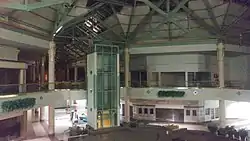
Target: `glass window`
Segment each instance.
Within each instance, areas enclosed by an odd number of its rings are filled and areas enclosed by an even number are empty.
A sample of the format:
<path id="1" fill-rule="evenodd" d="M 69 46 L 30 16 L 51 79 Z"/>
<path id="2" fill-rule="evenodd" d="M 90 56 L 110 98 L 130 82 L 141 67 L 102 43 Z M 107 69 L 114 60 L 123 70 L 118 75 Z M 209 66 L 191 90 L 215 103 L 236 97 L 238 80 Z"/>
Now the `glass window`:
<path id="1" fill-rule="evenodd" d="M 148 114 L 148 108 L 144 108 L 144 114 Z"/>
<path id="2" fill-rule="evenodd" d="M 125 116 L 125 104 L 122 104 L 122 116 Z"/>
<path id="3" fill-rule="evenodd" d="M 150 110 L 150 114 L 154 114 L 154 109 L 151 108 Z"/>
<path id="4" fill-rule="evenodd" d="M 186 110 L 186 116 L 190 116 L 190 110 Z"/>
<path id="5" fill-rule="evenodd" d="M 219 108 L 215 108 L 215 118 L 219 118 Z"/>
<path id="6" fill-rule="evenodd" d="M 142 108 L 138 108 L 138 113 L 141 114 L 142 114 Z"/>
<path id="7" fill-rule="evenodd" d="M 208 109 L 205 109 L 205 115 L 210 115 L 210 108 L 206 108 Z"/>
<path id="8" fill-rule="evenodd" d="M 192 114 L 193 116 L 197 116 L 197 111 L 196 110 L 192 110 Z"/>

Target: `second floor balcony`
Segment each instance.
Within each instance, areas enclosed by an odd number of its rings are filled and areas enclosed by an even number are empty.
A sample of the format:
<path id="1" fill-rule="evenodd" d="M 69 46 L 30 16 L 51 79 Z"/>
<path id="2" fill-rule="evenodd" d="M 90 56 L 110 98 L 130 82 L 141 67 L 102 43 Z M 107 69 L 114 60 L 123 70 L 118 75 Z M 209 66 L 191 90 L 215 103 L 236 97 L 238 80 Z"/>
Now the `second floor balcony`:
<path id="1" fill-rule="evenodd" d="M 206 88 L 219 88 L 219 82 L 217 81 L 210 81 L 212 80 L 204 81 L 177 81 L 173 82 L 165 80 L 163 81 L 133 81 L 129 82 L 131 87 L 140 88 L 151 87 L 168 88 L 188 87 Z M 233 81 L 225 81 L 225 87 L 223 88 L 241 89 L 250 89 L 250 88 L 247 82 Z M 121 84 L 122 85 L 124 85 L 123 81 Z"/>
<path id="2" fill-rule="evenodd" d="M 43 83 L 45 84 L 37 83 L 19 84 L 4 84 L 0 85 L 0 95 L 8 95 L 12 94 L 25 93 L 40 92 L 44 91 L 45 92 L 50 90 L 48 88 L 49 84 L 54 84 L 56 90 L 61 89 L 73 90 L 80 89 L 86 89 L 86 85 L 85 82 L 56 82 L 54 83 Z"/>
<path id="3" fill-rule="evenodd" d="M 171 82 L 164 80 L 164 84 L 161 80 L 161 82 L 157 81 L 131 81 L 129 82 L 129 86 L 133 88 L 145 88 L 149 87 L 166 88 L 184 88 L 188 87 L 197 88 L 219 88 L 219 82 L 215 81 L 183 81 Z M 39 84 L 41 83 L 29 83 L 25 84 L 21 84 L 23 85 L 17 84 L 4 84 L 0 85 L 0 95 L 5 95 L 16 94 L 21 93 L 19 94 L 25 93 L 40 92 L 44 91 L 45 92 L 49 91 L 48 87 L 49 83 Z M 87 82 L 82 81 L 80 82 L 60 82 L 50 83 L 50 84 L 54 84 L 56 90 L 63 90 L 61 89 L 70 90 L 79 90 L 81 89 L 86 90 L 87 88 Z M 241 89 L 250 90 L 250 88 L 246 82 L 234 81 L 225 81 L 225 87 L 223 88 L 237 89 Z M 124 81 L 120 81 L 120 87 L 124 87 L 125 85 Z"/>

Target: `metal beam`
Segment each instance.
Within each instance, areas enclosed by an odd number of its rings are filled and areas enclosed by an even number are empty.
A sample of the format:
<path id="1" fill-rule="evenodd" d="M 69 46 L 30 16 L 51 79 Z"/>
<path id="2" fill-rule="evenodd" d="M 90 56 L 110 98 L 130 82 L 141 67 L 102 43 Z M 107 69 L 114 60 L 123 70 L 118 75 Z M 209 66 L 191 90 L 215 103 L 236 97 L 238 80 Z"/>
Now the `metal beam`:
<path id="1" fill-rule="evenodd" d="M 211 33 L 219 36 L 221 35 L 220 31 L 216 29 L 212 26 L 208 24 L 199 16 L 193 11 L 188 8 L 185 6 L 184 5 L 183 9 L 189 16 L 190 14 L 190 17 L 194 18 L 196 23 L 201 26 L 207 29 L 208 31 L 209 32 L 213 32 Z"/>
<path id="2" fill-rule="evenodd" d="M 46 7 L 54 5 L 62 4 L 67 3 L 71 3 L 72 0 L 41 0 L 41 2 L 37 2 L 29 4 L 12 3 L 8 2 L 9 3 L 1 3 L 0 7 L 5 8 L 20 10 L 25 11 L 31 11 L 37 9 Z"/>
<path id="3" fill-rule="evenodd" d="M 127 29 L 126 34 L 126 40 L 130 39 L 129 38 L 129 35 L 131 27 L 131 25 L 133 18 L 135 10 L 136 2 L 135 0 L 134 3 L 134 4 L 131 11 L 130 15 Z"/>
<path id="4" fill-rule="evenodd" d="M 65 6 L 59 9 L 58 13 L 57 11 L 57 16 L 58 16 L 56 20 L 56 23 L 55 24 L 53 33 L 55 33 L 55 32 L 58 28 L 58 27 L 62 25 L 66 18 L 69 13 L 74 9 L 76 4 L 79 0 L 72 0 L 72 2 L 71 2 L 69 7 L 65 7 Z"/>
<path id="5" fill-rule="evenodd" d="M 114 6 L 110 4 L 110 6 L 114 14 L 117 21 L 120 26 L 120 28 L 122 28 L 121 25 L 122 26 L 120 22 L 120 20 L 117 15 L 117 11 L 115 10 Z M 122 32 L 122 36 L 125 37 L 125 34 L 123 29 Z"/>
<path id="6" fill-rule="evenodd" d="M 206 7 L 208 11 L 208 14 L 210 17 L 214 26 L 218 29 L 220 29 L 220 27 L 216 19 L 215 15 L 213 11 L 213 9 L 209 1 L 207 0 L 203 0 L 203 2 Z"/>
<path id="7" fill-rule="evenodd" d="M 143 18 L 141 21 L 136 27 L 132 33 L 130 33 L 129 38 L 129 40 L 134 40 L 135 36 L 136 38 L 137 33 L 138 33 L 149 23 L 147 23 L 152 17 L 156 12 L 156 11 L 157 10 L 153 9 L 144 17 Z M 157 5 L 157 6 L 161 6 L 165 1 L 166 0 L 161 0 Z"/>
<path id="8" fill-rule="evenodd" d="M 168 21 L 173 23 L 180 28 L 185 32 L 189 32 L 188 31 L 186 28 L 182 27 L 182 25 L 173 20 L 174 16 L 173 12 L 172 14 L 169 14 L 165 12 L 158 7 L 154 4 L 148 0 L 137 0 L 143 2 L 153 9 L 161 15 L 165 17 Z M 185 5 L 185 3 L 189 0 L 185 0 L 181 2 L 179 7 L 183 6 L 181 5 Z"/>
<path id="9" fill-rule="evenodd" d="M 115 35 L 122 40 L 124 40 L 124 38 L 120 35 L 115 32 L 113 28 L 112 28 L 107 24 L 99 18 L 97 16 L 96 18 L 99 22 L 99 23 L 105 27 L 106 29 L 110 29 L 111 32 Z"/>
<path id="10" fill-rule="evenodd" d="M 238 22 L 241 20 L 242 20 L 242 18 L 245 14 L 246 13 L 249 11 L 249 8 L 247 8 L 244 10 L 243 11 L 231 24 L 227 25 L 224 26 L 226 27 L 222 27 L 222 31 L 223 33 L 227 33 L 229 29 L 233 26 Z"/>
<path id="11" fill-rule="evenodd" d="M 100 3 L 98 4 L 93 7 L 86 13 L 80 15 L 71 20 L 66 23 L 63 23 L 63 29 L 66 29 L 74 26 L 79 23 L 80 23 L 85 20 L 90 16 L 91 16 L 91 13 L 95 11 L 97 9 L 104 5 L 104 3 Z"/>
<path id="12" fill-rule="evenodd" d="M 168 19 L 174 18 L 174 16 L 181 8 L 185 6 L 185 4 L 190 0 L 184 0 L 179 3 L 178 4 L 171 12 L 165 14 L 169 15 L 168 16 L 168 18 L 165 18 L 158 26 L 154 28 L 153 32 L 154 34 L 154 31 L 158 29 L 162 26 L 168 21 L 170 20 Z M 189 30 L 185 28 L 184 32 L 185 31 L 186 32 Z M 169 22 L 169 27 L 171 25 Z M 172 23 L 174 24 L 177 22 Z M 171 32 L 170 29 L 169 32 Z M 178 24 L 177 26 L 179 27 Z M 168 3 L 169 5 L 169 2 Z"/>

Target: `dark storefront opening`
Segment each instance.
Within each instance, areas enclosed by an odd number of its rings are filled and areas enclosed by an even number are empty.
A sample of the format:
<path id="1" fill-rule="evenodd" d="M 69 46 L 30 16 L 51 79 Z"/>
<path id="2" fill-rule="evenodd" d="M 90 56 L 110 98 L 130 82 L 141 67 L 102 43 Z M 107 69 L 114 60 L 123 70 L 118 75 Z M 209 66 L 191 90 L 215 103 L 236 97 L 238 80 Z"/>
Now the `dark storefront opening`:
<path id="1" fill-rule="evenodd" d="M 16 118 L 12 118 L 3 120 L 0 121 L 0 139 L 6 138 L 13 139 L 20 137 L 20 128 L 21 130 L 20 122 L 20 118 L 18 117 L 14 117 Z"/>
<path id="2" fill-rule="evenodd" d="M 184 122 L 184 110 L 182 109 L 156 109 L 156 120 L 159 121 L 163 121 L 178 122 Z"/>

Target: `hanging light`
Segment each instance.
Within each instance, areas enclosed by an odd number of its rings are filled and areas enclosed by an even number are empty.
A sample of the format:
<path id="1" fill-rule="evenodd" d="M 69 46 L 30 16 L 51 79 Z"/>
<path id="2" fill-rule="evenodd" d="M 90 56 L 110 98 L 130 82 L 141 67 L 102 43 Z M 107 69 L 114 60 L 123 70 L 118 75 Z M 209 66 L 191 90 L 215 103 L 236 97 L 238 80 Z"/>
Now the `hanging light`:
<path id="1" fill-rule="evenodd" d="M 94 26 L 96 27 L 93 27 L 93 31 L 97 33 L 101 30 L 100 29 L 98 26 Z"/>
<path id="2" fill-rule="evenodd" d="M 61 26 L 56 30 L 56 34 L 57 33 L 61 30 L 63 26 Z"/>
<path id="3" fill-rule="evenodd" d="M 94 32 L 98 33 L 98 29 L 94 27 L 93 30 Z"/>
<path id="4" fill-rule="evenodd" d="M 92 26 L 92 22 L 88 20 L 85 22 L 85 26 L 86 24 L 89 28 L 90 27 Z"/>

